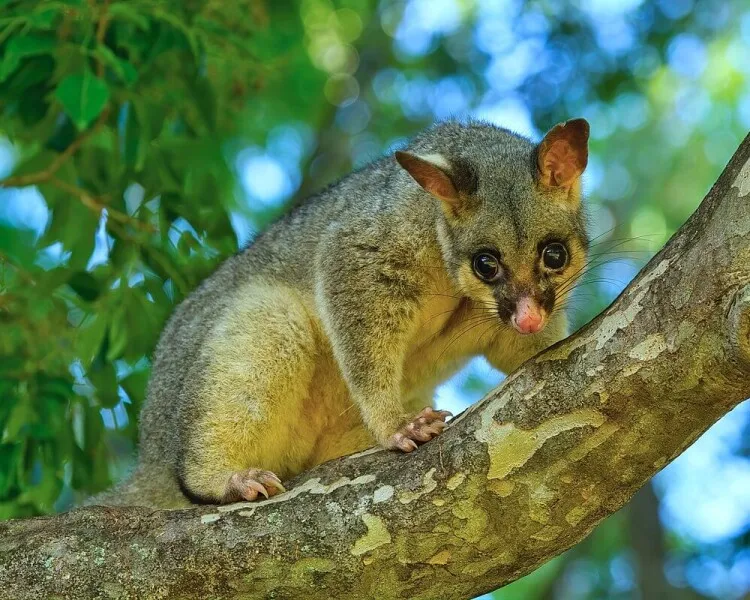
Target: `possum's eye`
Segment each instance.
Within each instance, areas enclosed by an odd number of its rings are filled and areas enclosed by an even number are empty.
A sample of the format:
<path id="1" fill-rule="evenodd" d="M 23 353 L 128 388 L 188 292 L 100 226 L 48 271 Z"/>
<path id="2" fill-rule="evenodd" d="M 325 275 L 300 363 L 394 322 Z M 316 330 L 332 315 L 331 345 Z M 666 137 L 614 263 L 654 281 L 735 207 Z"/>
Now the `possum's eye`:
<path id="1" fill-rule="evenodd" d="M 487 282 L 494 282 L 501 276 L 501 269 L 499 260 L 494 254 L 485 251 L 476 254 L 473 259 L 473 268 L 477 276 L 481 279 Z"/>
<path id="2" fill-rule="evenodd" d="M 568 252 L 565 246 L 561 243 L 557 242 L 553 242 L 545 246 L 542 252 L 542 259 L 545 267 L 551 270 L 558 270 L 563 268 L 567 264 L 568 258 Z"/>

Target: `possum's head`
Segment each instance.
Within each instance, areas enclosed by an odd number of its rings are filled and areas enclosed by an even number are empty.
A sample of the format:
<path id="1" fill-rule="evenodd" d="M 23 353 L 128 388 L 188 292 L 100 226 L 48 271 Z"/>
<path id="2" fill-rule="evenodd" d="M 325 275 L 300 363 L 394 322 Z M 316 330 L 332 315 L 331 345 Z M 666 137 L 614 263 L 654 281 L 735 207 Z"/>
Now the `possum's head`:
<path id="1" fill-rule="evenodd" d="M 564 306 L 566 298 L 585 267 L 588 244 L 582 207 L 580 178 L 587 164 L 589 125 L 583 118 L 556 125 L 537 146 L 525 138 L 491 125 L 447 123 L 439 125 L 417 140 L 408 152 L 396 152 L 397 161 L 425 191 L 438 200 L 442 209 L 438 232 L 447 269 L 462 294 L 499 317 L 502 322 L 523 334 L 537 333 L 543 329 L 553 313 Z"/>

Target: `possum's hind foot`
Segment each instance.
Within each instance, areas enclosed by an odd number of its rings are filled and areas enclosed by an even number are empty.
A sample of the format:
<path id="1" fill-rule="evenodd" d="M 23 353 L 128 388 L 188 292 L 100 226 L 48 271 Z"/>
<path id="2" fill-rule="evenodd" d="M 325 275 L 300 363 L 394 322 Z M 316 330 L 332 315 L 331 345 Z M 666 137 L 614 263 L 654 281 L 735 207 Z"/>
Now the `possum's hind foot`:
<path id="1" fill-rule="evenodd" d="M 223 500 L 228 503 L 238 501 L 254 501 L 260 499 L 267 499 L 278 494 L 286 491 L 281 481 L 273 472 L 259 469 L 252 468 L 234 473 L 230 478 L 227 484 L 226 492 Z"/>

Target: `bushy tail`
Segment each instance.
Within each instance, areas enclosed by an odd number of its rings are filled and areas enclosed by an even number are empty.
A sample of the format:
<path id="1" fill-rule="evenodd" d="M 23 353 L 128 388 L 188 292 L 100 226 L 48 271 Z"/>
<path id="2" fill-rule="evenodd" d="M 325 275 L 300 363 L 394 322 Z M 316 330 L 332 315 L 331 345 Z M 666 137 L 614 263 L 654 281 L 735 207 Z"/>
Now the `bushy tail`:
<path id="1" fill-rule="evenodd" d="M 141 506 L 158 509 L 170 509 L 191 507 L 191 503 L 182 493 L 177 482 L 176 476 L 171 468 L 160 465 L 140 465 L 128 478 L 106 491 L 86 499 L 81 505 L 86 506 L 94 505 L 109 506 Z"/>

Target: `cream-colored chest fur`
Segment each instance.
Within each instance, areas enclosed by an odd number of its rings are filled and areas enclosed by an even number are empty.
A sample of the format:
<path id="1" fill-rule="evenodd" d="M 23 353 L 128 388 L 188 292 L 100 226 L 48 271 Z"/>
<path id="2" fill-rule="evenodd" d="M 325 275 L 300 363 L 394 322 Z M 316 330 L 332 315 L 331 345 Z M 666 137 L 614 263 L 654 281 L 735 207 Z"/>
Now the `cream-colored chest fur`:
<path id="1" fill-rule="evenodd" d="M 412 338 L 405 357 L 402 386 L 405 402 L 411 409 L 430 404 L 435 386 L 448 378 L 470 358 L 479 352 L 478 346 L 479 338 L 483 332 L 489 334 L 490 320 L 481 317 L 466 301 L 441 293 L 432 296 L 428 296 L 420 312 L 415 333 Z"/>

